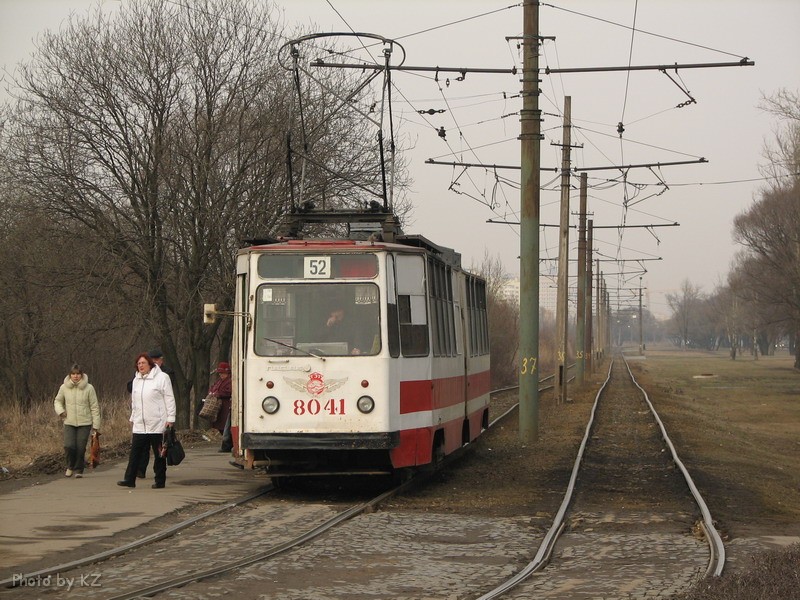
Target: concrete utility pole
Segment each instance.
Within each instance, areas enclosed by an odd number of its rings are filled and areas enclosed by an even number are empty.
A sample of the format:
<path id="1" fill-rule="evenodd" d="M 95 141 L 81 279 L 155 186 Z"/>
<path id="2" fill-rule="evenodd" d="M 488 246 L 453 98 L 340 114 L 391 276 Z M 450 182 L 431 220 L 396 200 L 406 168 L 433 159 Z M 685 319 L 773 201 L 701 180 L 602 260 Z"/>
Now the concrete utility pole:
<path id="1" fill-rule="evenodd" d="M 593 240 L 593 220 L 588 220 L 586 266 L 586 325 L 585 329 L 586 333 L 585 343 L 583 348 L 586 359 L 586 364 L 585 369 L 589 374 L 593 373 L 594 367 L 594 359 L 592 354 L 594 337 L 593 330 L 593 274 L 592 270 Z"/>
<path id="2" fill-rule="evenodd" d="M 519 390 L 519 434 L 521 441 L 532 442 L 538 440 L 539 418 L 538 410 L 539 394 L 538 388 L 539 328 L 539 252 L 540 192 L 540 165 L 541 113 L 539 107 L 539 6 L 536 0 L 526 0 L 523 9 L 523 35 L 522 108 L 520 112 L 521 173 L 520 290 L 520 351 Z"/>
<path id="3" fill-rule="evenodd" d="M 595 276 L 596 280 L 595 285 L 595 297 L 596 301 L 595 314 L 596 319 L 594 340 L 593 341 L 593 359 L 594 365 L 599 365 L 600 359 L 599 353 L 602 342 L 601 317 L 601 305 L 602 291 L 600 278 L 601 276 L 599 259 L 595 259 Z"/>
<path id="4" fill-rule="evenodd" d="M 581 173 L 580 180 L 579 240 L 578 245 L 578 279 L 576 333 L 576 379 L 579 386 L 583 385 L 585 381 L 585 345 L 586 323 L 586 291 L 587 285 L 586 276 L 587 270 L 586 241 L 587 173 Z"/>
<path id="5" fill-rule="evenodd" d="M 566 400 L 567 374 L 568 320 L 569 237 L 569 209 L 570 175 L 571 109 L 571 96 L 565 96 L 563 121 L 561 183 L 558 268 L 556 318 L 556 333 L 558 342 L 556 362 L 555 383 L 554 389 L 557 402 L 563 404 Z"/>
<path id="6" fill-rule="evenodd" d="M 608 286 L 603 279 L 604 299 L 605 297 L 604 310 L 604 322 L 605 338 L 603 351 L 605 356 L 611 348 L 611 341 L 612 343 L 611 332 L 612 328 L 611 323 L 611 295 L 608 289 Z"/>
<path id="7" fill-rule="evenodd" d="M 642 277 L 640 277 L 639 294 L 639 354 L 640 356 L 644 355 L 643 330 L 643 319 L 642 296 Z"/>
<path id="8" fill-rule="evenodd" d="M 597 365 L 602 357 L 602 352 L 605 342 L 604 325 L 603 310 L 604 294 L 602 278 L 602 274 L 600 270 L 600 260 L 595 258 L 596 266 L 596 311 L 597 321 L 596 330 L 597 334 L 595 338 L 595 355 L 594 360 Z"/>

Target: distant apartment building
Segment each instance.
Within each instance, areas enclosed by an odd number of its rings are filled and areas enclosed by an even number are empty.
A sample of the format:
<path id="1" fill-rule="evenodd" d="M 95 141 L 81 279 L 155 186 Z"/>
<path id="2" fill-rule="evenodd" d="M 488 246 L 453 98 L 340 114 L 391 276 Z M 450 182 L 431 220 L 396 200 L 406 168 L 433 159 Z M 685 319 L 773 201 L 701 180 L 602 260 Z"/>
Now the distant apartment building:
<path id="1" fill-rule="evenodd" d="M 553 276 L 540 276 L 539 281 L 539 302 L 540 310 L 545 310 L 551 313 L 554 317 L 556 313 L 557 295 L 557 289 L 556 278 Z M 516 301 L 519 305 L 520 295 L 520 278 L 508 279 L 501 289 L 501 294 L 504 299 Z"/>

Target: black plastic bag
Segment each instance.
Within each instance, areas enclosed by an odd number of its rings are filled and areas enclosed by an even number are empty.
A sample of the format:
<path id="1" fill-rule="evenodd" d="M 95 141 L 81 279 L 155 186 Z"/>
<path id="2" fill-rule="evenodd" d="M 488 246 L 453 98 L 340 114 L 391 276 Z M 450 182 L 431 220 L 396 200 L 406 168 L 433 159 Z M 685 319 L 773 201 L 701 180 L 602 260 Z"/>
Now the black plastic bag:
<path id="1" fill-rule="evenodd" d="M 185 451 L 173 427 L 167 427 L 164 432 L 162 443 L 162 449 L 165 449 L 167 465 L 171 466 L 178 465 L 182 462 L 185 457 Z"/>

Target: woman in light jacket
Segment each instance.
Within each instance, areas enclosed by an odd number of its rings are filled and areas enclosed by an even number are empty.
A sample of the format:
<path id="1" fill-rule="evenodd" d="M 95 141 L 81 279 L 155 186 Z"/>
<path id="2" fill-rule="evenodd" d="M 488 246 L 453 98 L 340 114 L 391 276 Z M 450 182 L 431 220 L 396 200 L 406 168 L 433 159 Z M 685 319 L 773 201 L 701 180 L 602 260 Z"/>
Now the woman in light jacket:
<path id="1" fill-rule="evenodd" d="M 143 452 L 148 446 L 153 450 L 154 460 L 153 470 L 155 482 L 151 487 L 157 489 L 165 487 L 167 465 L 166 460 L 159 451 L 165 429 L 172 426 L 175 421 L 176 413 L 175 401 L 170 378 L 155 363 L 147 353 L 140 353 L 136 359 L 136 374 L 132 382 L 131 403 L 132 440 L 128 463 L 123 480 L 116 482 L 120 486 L 134 488 L 136 483 L 136 477 Z"/>
<path id="2" fill-rule="evenodd" d="M 100 428 L 100 413 L 98 400 L 95 390 L 92 385 L 88 383 L 88 377 L 79 365 L 74 364 L 59 389 L 54 401 L 55 411 L 64 422 L 64 445 L 66 460 L 66 466 L 65 477 L 71 477 L 74 473 L 76 478 L 82 478 L 85 464 L 85 454 L 87 442 L 92 431 Z"/>

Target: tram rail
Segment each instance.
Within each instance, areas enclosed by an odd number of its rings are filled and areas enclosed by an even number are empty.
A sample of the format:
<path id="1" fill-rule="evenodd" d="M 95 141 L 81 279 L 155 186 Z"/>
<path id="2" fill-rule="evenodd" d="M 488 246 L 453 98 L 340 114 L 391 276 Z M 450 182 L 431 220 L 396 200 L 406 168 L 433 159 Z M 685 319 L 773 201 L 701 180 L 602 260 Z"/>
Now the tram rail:
<path id="1" fill-rule="evenodd" d="M 162 530 L 120 546 L 79 559 L 8 578 L 0 581 L 0 587 L 7 588 L 19 587 L 20 582 L 34 580 L 58 573 L 62 573 L 86 566 L 98 563 L 170 537 L 201 521 L 250 502 L 267 494 L 274 490 L 274 485 L 268 484 L 261 489 L 182 521 Z"/>
<path id="2" fill-rule="evenodd" d="M 582 441 L 578 450 L 564 497 L 549 529 L 543 539 L 532 561 L 517 573 L 488 592 L 480 596 L 477 600 L 491 600 L 502 596 L 545 567 L 550 561 L 556 544 L 566 525 L 566 518 L 575 494 L 578 477 L 592 433 L 599 404 L 612 378 L 615 359 L 610 362 L 607 376 L 596 395 Z M 679 457 L 676 449 L 646 392 L 636 380 L 624 355 L 620 354 L 621 359 L 632 382 L 640 392 L 660 430 L 662 438 L 670 450 L 673 461 L 680 471 L 703 517 L 701 526 L 709 547 L 709 559 L 705 575 L 721 576 L 725 562 L 725 549 L 721 537 L 715 527 L 706 503 L 698 490 L 685 466 Z"/>

